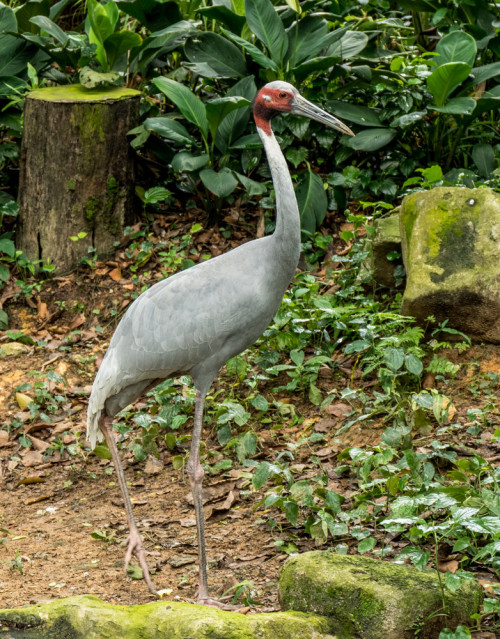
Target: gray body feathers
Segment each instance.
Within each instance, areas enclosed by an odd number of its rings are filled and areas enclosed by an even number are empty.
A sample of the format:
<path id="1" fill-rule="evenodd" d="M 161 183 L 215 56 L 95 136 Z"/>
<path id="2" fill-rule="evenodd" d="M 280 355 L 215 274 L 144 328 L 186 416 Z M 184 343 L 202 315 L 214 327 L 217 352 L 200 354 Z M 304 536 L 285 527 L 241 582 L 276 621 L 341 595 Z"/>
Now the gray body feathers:
<path id="1" fill-rule="evenodd" d="M 229 252 L 180 272 L 152 286 L 134 301 L 117 327 L 95 379 L 88 407 L 87 436 L 93 448 L 103 437 L 99 427 L 100 414 L 113 416 L 160 381 L 183 374 L 191 375 L 197 389 L 205 393 L 219 370 L 225 362 L 254 343 L 270 323 L 295 272 L 300 250 L 300 219 L 292 183 L 284 157 L 273 134 L 267 135 L 259 130 L 269 160 L 277 201 L 277 225 L 273 235 L 248 242 Z"/>

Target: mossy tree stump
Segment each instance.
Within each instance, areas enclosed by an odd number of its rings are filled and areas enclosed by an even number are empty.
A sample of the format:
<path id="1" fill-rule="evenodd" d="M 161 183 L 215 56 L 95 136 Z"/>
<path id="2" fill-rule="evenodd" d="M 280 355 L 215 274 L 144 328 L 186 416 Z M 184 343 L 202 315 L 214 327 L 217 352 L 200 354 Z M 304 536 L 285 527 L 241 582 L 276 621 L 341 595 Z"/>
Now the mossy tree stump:
<path id="1" fill-rule="evenodd" d="M 17 235 L 17 246 L 32 260 L 50 261 L 55 267 L 55 274 L 70 272 L 92 248 L 101 256 L 111 253 L 115 243 L 121 239 L 124 227 L 132 218 L 134 183 L 133 159 L 126 133 L 137 124 L 140 92 L 120 87 L 95 90 L 87 90 L 79 84 L 34 90 L 27 96 L 24 114 L 24 128 L 21 155 L 20 190 L 19 202 L 20 208 Z M 88 235 L 75 242 L 69 238 L 83 232 Z"/>

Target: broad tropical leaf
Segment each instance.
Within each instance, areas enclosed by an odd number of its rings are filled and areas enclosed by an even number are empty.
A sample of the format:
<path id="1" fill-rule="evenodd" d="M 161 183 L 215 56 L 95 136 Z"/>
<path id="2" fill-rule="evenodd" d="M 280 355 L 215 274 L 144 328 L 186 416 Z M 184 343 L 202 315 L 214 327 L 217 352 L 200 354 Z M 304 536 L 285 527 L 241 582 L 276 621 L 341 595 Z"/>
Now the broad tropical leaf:
<path id="1" fill-rule="evenodd" d="M 194 144 L 195 140 L 181 123 L 166 116 L 157 117 L 146 119 L 144 123 L 144 128 L 149 131 L 153 131 L 164 138 L 169 139 L 180 144 Z"/>
<path id="2" fill-rule="evenodd" d="M 215 138 L 219 127 L 223 120 L 233 111 L 249 106 L 250 102 L 246 98 L 239 96 L 227 96 L 222 98 L 217 98 L 211 101 L 206 104 L 206 112 L 210 130 L 213 137 Z"/>
<path id="3" fill-rule="evenodd" d="M 196 125 L 200 130 L 205 140 L 208 136 L 208 123 L 205 106 L 201 100 L 196 96 L 185 86 L 173 80 L 163 77 L 157 77 L 153 81 L 157 88 L 161 91 L 176 105 L 186 119 Z"/>
<path id="4" fill-rule="evenodd" d="M 449 33 L 439 40 L 435 51 L 440 55 L 433 58 L 438 66 L 451 62 L 462 62 L 473 68 L 477 53 L 477 47 L 475 39 L 470 35 L 462 31 L 454 31 Z"/>
<path id="5" fill-rule="evenodd" d="M 374 151 L 380 149 L 391 141 L 396 135 L 397 131 L 390 128 L 375 128 L 362 131 L 352 138 L 346 140 L 345 144 L 351 148 L 364 151 Z"/>
<path id="6" fill-rule="evenodd" d="M 200 177 L 205 187 L 214 194 L 219 197 L 226 197 L 231 194 L 236 187 L 238 182 L 229 168 L 226 167 L 217 172 L 210 168 L 204 169 L 200 172 Z"/>
<path id="7" fill-rule="evenodd" d="M 326 214 L 327 208 L 327 198 L 321 178 L 310 170 L 302 174 L 299 182 L 296 188 L 296 195 L 301 218 L 301 228 L 310 233 L 314 233 L 322 222 Z"/>
<path id="8" fill-rule="evenodd" d="M 199 63 L 208 65 L 213 72 L 209 77 L 230 78 L 241 77 L 247 74 L 245 59 L 240 50 L 231 42 L 217 33 L 208 32 L 198 34 L 190 38 L 185 45 L 185 54 L 192 63 Z"/>
<path id="9" fill-rule="evenodd" d="M 432 73 L 427 79 L 427 86 L 434 99 L 436 106 L 443 106 L 448 95 L 467 78 L 471 70 L 471 66 L 463 62 L 450 62 L 441 65 L 436 69 Z"/>
<path id="10" fill-rule="evenodd" d="M 273 61 L 280 63 L 286 52 L 287 41 L 285 31 L 280 18 L 270 0 L 245 0 L 245 13 L 248 25 L 250 29 L 265 45 Z"/>

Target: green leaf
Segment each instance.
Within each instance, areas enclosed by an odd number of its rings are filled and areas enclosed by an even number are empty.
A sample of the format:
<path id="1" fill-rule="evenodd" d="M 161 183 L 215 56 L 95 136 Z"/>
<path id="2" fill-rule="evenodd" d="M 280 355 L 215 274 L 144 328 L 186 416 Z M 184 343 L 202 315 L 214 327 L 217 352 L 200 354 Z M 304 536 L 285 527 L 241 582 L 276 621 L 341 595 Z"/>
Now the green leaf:
<path id="1" fill-rule="evenodd" d="M 95 447 L 93 453 L 101 459 L 111 459 L 111 454 L 106 444 L 100 444 Z"/>
<path id="2" fill-rule="evenodd" d="M 226 116 L 220 124 L 215 139 L 215 143 L 218 149 L 223 153 L 225 153 L 234 140 L 241 136 L 241 132 L 245 130 L 250 118 L 250 106 L 247 108 L 243 108 L 232 111 Z M 253 99 L 257 91 L 254 78 L 253 76 L 249 76 L 240 80 L 227 91 L 226 97 L 236 97 L 240 96 L 247 99 L 250 104 Z"/>
<path id="3" fill-rule="evenodd" d="M 495 168 L 495 153 L 493 147 L 488 144 L 476 144 L 472 149 L 472 158 L 481 176 L 487 178 L 491 176 Z"/>
<path id="4" fill-rule="evenodd" d="M 165 138 L 183 145 L 190 144 L 195 144 L 195 140 L 181 123 L 166 116 L 161 116 L 159 117 L 149 118 L 144 121 L 144 128 L 148 131 L 152 131 Z"/>
<path id="5" fill-rule="evenodd" d="M 260 411 L 264 412 L 268 410 L 269 406 L 268 402 L 265 397 L 264 398 L 262 395 L 258 395 L 250 401 L 253 407 Z"/>
<path id="6" fill-rule="evenodd" d="M 285 154 L 288 161 L 296 168 L 300 164 L 306 159 L 308 154 L 308 150 L 304 147 L 294 147 L 292 146 L 287 149 Z"/>
<path id="7" fill-rule="evenodd" d="M 471 635 L 469 629 L 463 626 L 458 626 L 454 632 L 448 628 L 446 628 L 440 632 L 438 639 L 470 639 Z"/>
<path id="8" fill-rule="evenodd" d="M 427 114 L 426 111 L 418 111 L 411 113 L 402 115 L 394 119 L 390 124 L 393 128 L 397 127 L 404 128 L 416 122 L 421 120 Z"/>
<path id="9" fill-rule="evenodd" d="M 267 192 L 267 186 L 263 183 L 251 179 L 244 175 L 239 173 L 235 173 L 238 179 L 249 195 L 251 197 L 258 195 L 261 195 Z"/>
<path id="10" fill-rule="evenodd" d="M 269 462 L 263 462 L 259 463 L 255 470 L 252 480 L 253 487 L 258 490 L 263 486 L 274 473 Z"/>
<path id="11" fill-rule="evenodd" d="M 321 71 L 330 69 L 340 62 L 340 58 L 336 56 L 324 56 L 322 57 L 313 58 L 304 62 L 293 69 L 293 72 L 297 79 L 301 79 L 317 71 Z"/>
<path id="12" fill-rule="evenodd" d="M 324 42 L 324 38 L 328 33 L 328 22 L 322 17 L 309 15 L 302 19 L 295 22 L 291 28 L 287 31 L 289 46 L 288 44 L 287 61 L 293 67 L 298 65 L 304 61 L 312 58 L 327 46 Z"/>
<path id="13" fill-rule="evenodd" d="M 101 85 L 111 84 L 120 78 L 120 74 L 116 72 L 109 72 L 105 73 L 96 71 L 88 66 L 82 68 L 79 74 L 79 78 L 80 84 L 89 89 L 93 89 Z"/>
<path id="14" fill-rule="evenodd" d="M 423 369 L 423 365 L 421 360 L 415 354 L 411 353 L 406 355 L 404 359 L 405 366 L 408 371 L 418 377 L 421 375 Z"/>
<path id="15" fill-rule="evenodd" d="M 225 118 L 233 111 L 249 106 L 250 102 L 246 98 L 239 96 L 228 96 L 221 98 L 217 98 L 207 103 L 206 104 L 206 113 L 211 134 L 215 138 L 220 125 Z"/>
<path id="16" fill-rule="evenodd" d="M 285 31 L 283 25 L 279 16 L 270 0 L 245 0 L 245 14 L 249 28 L 265 45 L 273 61 L 279 64 L 286 52 L 285 48 L 287 43 Z"/>
<path id="17" fill-rule="evenodd" d="M 217 435 L 218 441 L 221 446 L 225 446 L 232 438 L 232 434 L 231 429 L 228 422 L 220 427 L 217 431 Z"/>
<path id="18" fill-rule="evenodd" d="M 468 77 L 472 67 L 464 62 L 450 62 L 442 65 L 435 69 L 427 79 L 427 86 L 434 99 L 436 106 L 443 106 L 448 95 Z"/>
<path id="19" fill-rule="evenodd" d="M 0 309 L 0 330 L 3 330 L 7 329 L 8 325 L 8 316 L 6 312 L 2 309 Z"/>
<path id="20" fill-rule="evenodd" d="M 240 50 L 231 42 L 217 33 L 209 32 L 205 32 L 192 37 L 187 41 L 184 48 L 187 58 L 193 63 L 204 63 L 208 65 L 213 72 L 209 77 L 222 78 L 232 78 L 245 76 L 247 72 L 245 59 Z"/>
<path id="21" fill-rule="evenodd" d="M 384 351 L 384 358 L 385 362 L 389 369 L 395 372 L 399 370 L 403 365 L 404 361 L 404 351 L 399 348 L 388 347 Z"/>
<path id="22" fill-rule="evenodd" d="M 475 39 L 470 35 L 462 31 L 452 31 L 441 38 L 438 42 L 436 47 L 436 51 L 439 55 L 432 59 L 440 66 L 452 62 L 462 62 L 472 68 L 474 65 L 477 53 L 477 47 Z"/>
<path id="23" fill-rule="evenodd" d="M 189 172 L 198 170 L 207 164 L 209 160 L 208 155 L 204 154 L 196 156 L 186 151 L 181 151 L 174 156 L 172 160 L 172 169 L 176 172 L 188 171 Z"/>
<path id="24" fill-rule="evenodd" d="M 303 364 L 305 356 L 304 351 L 294 350 L 293 349 L 290 353 L 290 357 L 292 361 L 296 366 L 300 366 Z"/>
<path id="25" fill-rule="evenodd" d="M 215 6 L 201 7 L 197 11 L 210 19 L 214 19 L 232 31 L 240 34 L 246 22 L 244 16 L 232 11 L 223 5 L 213 5 Z"/>
<path id="26" fill-rule="evenodd" d="M 459 575 L 451 573 L 449 571 L 445 573 L 445 585 L 448 590 L 452 593 L 456 592 L 462 584 L 462 580 Z"/>
<path id="27" fill-rule="evenodd" d="M 16 250 L 14 242 L 10 239 L 3 237 L 5 238 L 0 238 L 0 252 L 5 254 L 12 258 L 16 256 Z"/>
<path id="28" fill-rule="evenodd" d="M 114 33 L 105 40 L 103 45 L 106 51 L 109 66 L 112 68 L 122 56 L 135 47 L 140 47 L 142 43 L 142 39 L 138 33 L 126 30 L 122 30 Z"/>
<path id="29" fill-rule="evenodd" d="M 470 115 L 474 110 L 477 103 L 473 98 L 465 97 L 456 97 L 449 100 L 442 106 L 431 105 L 427 107 L 429 110 L 433 110 L 445 113 L 463 115 Z"/>
<path id="30" fill-rule="evenodd" d="M 479 84 L 499 75 L 500 75 L 500 62 L 496 62 L 489 64 L 474 68 L 471 72 L 472 80 L 473 84 L 475 85 Z"/>
<path id="31" fill-rule="evenodd" d="M 375 128 L 362 131 L 359 133 L 345 141 L 345 145 L 355 150 L 370 151 L 375 151 L 389 144 L 397 134 L 396 130 L 388 128 Z"/>
<path id="32" fill-rule="evenodd" d="M 69 38 L 68 36 L 60 27 L 47 17 L 43 15 L 38 15 L 31 18 L 30 22 L 34 24 L 44 31 L 50 35 L 58 42 L 64 47 L 67 45 Z"/>
<path id="33" fill-rule="evenodd" d="M 321 391 L 315 384 L 311 383 L 309 387 L 308 397 L 310 401 L 313 405 L 317 406 L 321 405 L 321 404 L 323 400 L 323 396 Z"/>
<path id="34" fill-rule="evenodd" d="M 161 202 L 168 198 L 171 194 L 171 191 L 163 187 L 154 187 L 147 190 L 144 195 L 144 202 L 150 204 Z"/>
<path id="35" fill-rule="evenodd" d="M 326 214 L 328 204 L 323 182 L 319 176 L 310 170 L 306 172 L 302 173 L 296 188 L 296 195 L 300 213 L 301 221 L 301 228 L 313 234 L 321 224 Z"/>
<path id="36" fill-rule="evenodd" d="M 347 120 L 363 126 L 371 126 L 378 127 L 383 126 L 379 118 L 378 111 L 379 110 L 357 105 L 352 105 L 346 102 L 334 100 L 327 101 L 327 107 L 334 115 L 343 120 Z"/>
<path id="37" fill-rule="evenodd" d="M 18 26 L 18 33 L 38 33 L 39 29 L 29 20 L 35 16 L 44 15 L 50 18 L 50 4 L 49 0 L 40 0 L 36 1 L 29 1 L 17 7 L 15 14 Z"/>
<path id="38" fill-rule="evenodd" d="M 222 29 L 222 31 L 227 37 L 240 46 L 245 49 L 245 50 L 252 59 L 264 69 L 270 69 L 274 71 L 278 70 L 277 64 L 263 53 L 258 47 L 241 37 L 231 32 Z"/>
<path id="39" fill-rule="evenodd" d="M 357 548 L 359 554 L 363 554 L 372 550 L 376 545 L 376 539 L 372 537 L 366 537 L 366 538 L 360 541 Z"/>
<path id="40" fill-rule="evenodd" d="M 113 14 L 111 14 L 111 8 L 108 10 L 96 0 L 87 0 L 87 9 L 89 22 L 97 41 L 103 44 L 105 39 L 113 33 L 116 22 L 113 21 Z M 118 14 L 118 10 L 114 2 L 109 4 L 113 5 Z"/>
<path id="41" fill-rule="evenodd" d="M 241 137 L 232 144 L 230 146 L 231 149 L 255 149 L 262 148 L 262 142 L 258 134 L 250 134 Z"/>
<path id="42" fill-rule="evenodd" d="M 8 268 L 8 267 L 3 264 L 0 263 L 0 282 L 7 282 L 10 278 L 10 272 Z"/>
<path id="43" fill-rule="evenodd" d="M 354 57 L 364 49 L 368 43 L 368 37 L 365 33 L 357 31 L 347 31 L 339 40 L 329 47 L 326 55 L 331 56 L 338 57 L 343 60 L 350 59 Z"/>
<path id="44" fill-rule="evenodd" d="M 185 118 L 197 126 L 206 140 L 208 136 L 208 121 L 205 106 L 201 100 L 185 86 L 173 80 L 163 77 L 156 77 L 153 81 L 157 88 L 165 94 L 177 107 Z"/>
<path id="45" fill-rule="evenodd" d="M 0 2 L 0 39 L 8 32 L 12 32 L 16 33 L 18 30 L 18 26 L 15 14 L 11 7 L 7 6 Z"/>
<path id="46" fill-rule="evenodd" d="M 239 438 L 236 448 L 236 452 L 239 462 L 242 463 L 246 459 L 254 456 L 256 452 L 257 448 L 257 438 L 255 434 L 251 432 L 247 432 L 243 437 Z"/>
<path id="47" fill-rule="evenodd" d="M 292 525 L 296 525 L 298 520 L 299 510 L 297 503 L 290 500 L 284 501 L 284 507 L 285 515 Z"/>
<path id="48" fill-rule="evenodd" d="M 232 171 L 227 167 L 225 167 L 218 172 L 217 172 L 210 168 L 203 169 L 200 173 L 200 178 L 207 189 L 219 197 L 226 197 L 231 194 L 236 187 L 238 182 Z"/>

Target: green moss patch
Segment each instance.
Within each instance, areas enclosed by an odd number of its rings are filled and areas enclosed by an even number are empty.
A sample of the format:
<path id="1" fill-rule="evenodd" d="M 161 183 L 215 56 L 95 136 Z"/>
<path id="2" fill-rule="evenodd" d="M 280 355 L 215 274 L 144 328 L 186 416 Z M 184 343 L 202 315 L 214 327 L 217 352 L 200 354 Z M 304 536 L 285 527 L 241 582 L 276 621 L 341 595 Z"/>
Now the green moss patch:
<path id="1" fill-rule="evenodd" d="M 328 632 L 329 624 L 326 619 L 313 615 L 296 612 L 247 615 L 224 611 L 209 607 L 176 602 L 155 602 L 150 604 L 133 606 L 116 606 L 105 603 L 95 596 L 79 596 L 14 610 L 0 610 L 0 636 L 3 629 L 11 631 L 26 639 L 214 639 L 336 639 Z"/>
<path id="2" fill-rule="evenodd" d="M 455 627 L 461 623 L 470 623 L 470 615 L 478 610 L 482 597 L 481 587 L 474 582 L 469 582 L 454 594 L 446 593 L 447 616 L 443 611 L 441 592 L 435 572 L 420 572 L 410 566 L 394 564 L 358 556 L 348 556 L 316 551 L 306 553 L 290 558 L 283 567 L 280 577 L 280 601 L 284 610 L 310 611 L 329 618 L 332 623 L 332 630 L 341 639 L 409 639 L 415 636 L 415 629 L 420 628 L 419 638 L 435 639 L 443 627 Z"/>
<path id="3" fill-rule="evenodd" d="M 139 91 L 123 87 L 104 87 L 88 89 L 79 84 L 73 84 L 54 87 L 49 87 L 37 89 L 29 93 L 27 97 L 31 99 L 35 99 L 58 102 L 78 102 L 82 101 L 89 102 L 100 102 L 110 100 L 120 100 L 141 96 Z"/>

